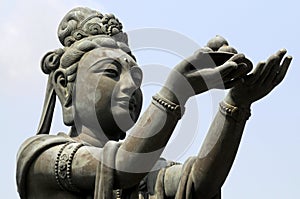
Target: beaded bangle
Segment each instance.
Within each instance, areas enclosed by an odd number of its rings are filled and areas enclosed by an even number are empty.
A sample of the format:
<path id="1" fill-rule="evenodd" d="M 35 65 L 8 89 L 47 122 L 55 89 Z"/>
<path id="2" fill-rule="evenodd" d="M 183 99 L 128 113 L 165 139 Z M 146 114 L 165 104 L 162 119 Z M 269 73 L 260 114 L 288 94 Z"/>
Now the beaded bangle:
<path id="1" fill-rule="evenodd" d="M 68 142 L 64 144 L 60 149 L 57 155 L 57 157 L 55 163 L 55 178 L 57 182 L 57 183 L 62 190 L 66 190 L 65 189 L 63 185 L 60 180 L 60 178 L 64 178 L 66 176 L 61 172 L 61 168 L 59 168 L 60 158 L 63 151 L 66 146 L 70 144 L 70 142 Z"/>
<path id="2" fill-rule="evenodd" d="M 82 145 L 83 147 L 83 144 L 81 143 L 76 143 L 76 145 L 70 155 L 67 163 L 67 178 L 70 189 L 70 190 L 77 191 L 80 189 L 76 188 L 72 181 L 72 171 L 71 166 L 72 168 L 72 162 L 75 154 Z"/>
<path id="3" fill-rule="evenodd" d="M 242 121 L 240 120 L 245 119 L 247 120 L 251 115 L 250 109 L 243 108 L 239 108 L 229 104 L 224 101 L 223 101 L 219 103 L 220 107 L 220 111 L 223 115 L 232 117 L 233 119 L 237 121 Z"/>
<path id="4" fill-rule="evenodd" d="M 116 189 L 118 190 L 113 190 L 113 194 L 115 199 L 121 199 L 122 197 L 122 190 L 120 189 Z"/>
<path id="5" fill-rule="evenodd" d="M 181 163 L 172 161 L 167 161 L 167 165 L 166 168 L 176 165 L 181 165 Z"/>
<path id="6" fill-rule="evenodd" d="M 57 155 L 57 156 L 55 164 L 55 177 L 58 184 L 63 190 L 74 192 L 80 192 L 80 190 L 73 184 L 72 179 L 72 163 L 74 156 L 77 151 L 84 144 L 79 143 L 69 142 L 62 146 Z"/>
<path id="7" fill-rule="evenodd" d="M 162 97 L 157 94 L 158 95 L 153 96 L 153 104 L 160 108 L 162 108 L 168 112 L 175 113 L 179 119 L 181 118 L 184 113 L 184 107 L 180 107 L 180 105 L 178 105 Z"/>

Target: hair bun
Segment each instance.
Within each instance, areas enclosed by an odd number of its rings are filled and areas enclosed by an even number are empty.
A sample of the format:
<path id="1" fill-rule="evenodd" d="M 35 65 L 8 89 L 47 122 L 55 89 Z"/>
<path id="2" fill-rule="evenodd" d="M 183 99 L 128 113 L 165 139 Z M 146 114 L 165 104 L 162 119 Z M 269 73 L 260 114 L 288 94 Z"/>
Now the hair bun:
<path id="1" fill-rule="evenodd" d="M 121 22 L 112 14 L 106 14 L 104 15 L 98 11 L 83 7 L 77 7 L 68 12 L 65 16 L 60 23 L 57 33 L 61 44 L 67 47 L 71 46 L 75 42 L 89 36 L 102 35 L 115 36 L 116 41 L 126 42 L 124 43 L 128 44 L 128 39 L 126 34 L 122 30 L 123 27 Z"/>

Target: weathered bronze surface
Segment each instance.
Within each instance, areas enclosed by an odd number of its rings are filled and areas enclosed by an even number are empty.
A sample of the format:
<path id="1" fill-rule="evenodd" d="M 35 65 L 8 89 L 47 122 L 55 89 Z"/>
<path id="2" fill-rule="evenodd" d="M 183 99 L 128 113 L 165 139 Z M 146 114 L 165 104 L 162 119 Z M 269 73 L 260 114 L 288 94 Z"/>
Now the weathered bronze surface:
<path id="1" fill-rule="evenodd" d="M 221 199 L 221 188 L 230 170 L 236 154 L 246 122 L 250 115 L 251 105 L 271 92 L 284 78 L 292 58 L 286 55 L 286 49 L 279 50 L 264 62 L 260 62 L 252 71 L 252 63 L 235 49 L 221 36 L 217 36 L 209 41 L 207 45 L 175 66 L 166 79 L 165 85 L 153 98 L 152 102 L 140 118 L 142 98 L 141 86 L 143 75 L 128 45 L 128 39 L 119 20 L 112 14 L 103 15 L 97 11 L 82 7 L 71 10 L 63 19 L 58 27 L 58 37 L 63 47 L 47 53 L 40 62 L 43 72 L 49 76 L 42 116 L 37 134 L 24 142 L 18 153 L 17 172 L 17 180 L 18 190 L 21 198 L 96 198 L 200 198 Z M 187 99 L 215 88 L 222 89 L 230 89 L 226 97 L 220 104 L 219 109 L 197 156 L 189 158 L 184 164 L 163 160 L 160 156 L 181 117 L 185 114 L 184 107 Z M 49 135 L 56 97 L 61 102 L 64 123 L 71 128 L 69 134 L 59 133 L 55 135 Z M 126 136 L 126 132 L 132 127 L 132 133 Z"/>

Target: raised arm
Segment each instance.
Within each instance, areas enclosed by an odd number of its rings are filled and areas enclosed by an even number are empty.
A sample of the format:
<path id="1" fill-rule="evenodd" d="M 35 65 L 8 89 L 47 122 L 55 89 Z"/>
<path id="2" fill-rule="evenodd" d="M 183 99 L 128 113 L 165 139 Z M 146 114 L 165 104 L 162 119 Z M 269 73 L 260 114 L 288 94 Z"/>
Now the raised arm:
<path id="1" fill-rule="evenodd" d="M 166 169 L 164 177 L 164 187 L 166 195 L 171 197 L 178 193 L 178 187 L 182 186 L 183 176 L 188 176 L 185 180 L 193 184 L 189 186 L 192 188 L 193 194 L 203 198 L 216 198 L 220 197 L 220 190 L 230 170 L 236 155 L 246 122 L 250 115 L 250 109 L 252 104 L 256 101 L 262 98 L 272 91 L 284 78 L 292 59 L 291 55 L 284 57 L 287 50 L 283 49 L 268 58 L 267 62 L 260 62 L 256 67 L 252 73 L 244 77 L 242 82 L 231 88 L 224 101 L 220 103 L 219 110 L 212 123 L 201 148 L 192 165 L 189 172 L 180 165 L 173 166 Z M 231 60 L 241 59 L 236 56 Z M 186 163 L 190 164 L 188 160 Z"/>
<path id="2" fill-rule="evenodd" d="M 129 178 L 136 182 L 142 178 L 153 166 L 160 156 L 170 137 L 178 121 L 183 113 L 185 103 L 189 97 L 199 94 L 213 88 L 218 88 L 222 86 L 224 82 L 227 84 L 232 84 L 237 81 L 241 74 L 245 72 L 244 65 L 237 61 L 230 61 L 226 62 L 217 68 L 216 64 L 209 54 L 199 51 L 177 65 L 169 76 L 164 87 L 153 99 L 153 103 L 148 108 L 134 127 L 131 134 L 128 136 L 118 151 L 116 158 L 116 169 L 118 174 L 117 177 L 121 187 L 128 185 Z M 127 171 L 126 176 L 131 176 L 124 179 L 122 171 Z M 244 57 L 240 54 L 235 57 Z"/>
<path id="3" fill-rule="evenodd" d="M 220 110 L 217 114 L 210 128 L 198 155 L 198 159 L 193 166 L 193 181 L 195 189 L 198 195 L 209 198 L 219 191 L 227 176 L 234 161 L 246 122 L 250 114 L 250 108 L 252 103 L 262 98 L 272 91 L 283 79 L 290 64 L 292 58 L 288 56 L 283 59 L 284 55 L 286 54 L 286 50 L 280 50 L 269 58 L 266 62 L 262 62 L 258 64 L 253 73 L 244 78 L 244 82 L 232 88 L 223 102 L 220 103 Z M 282 58 L 283 60 L 281 65 Z"/>

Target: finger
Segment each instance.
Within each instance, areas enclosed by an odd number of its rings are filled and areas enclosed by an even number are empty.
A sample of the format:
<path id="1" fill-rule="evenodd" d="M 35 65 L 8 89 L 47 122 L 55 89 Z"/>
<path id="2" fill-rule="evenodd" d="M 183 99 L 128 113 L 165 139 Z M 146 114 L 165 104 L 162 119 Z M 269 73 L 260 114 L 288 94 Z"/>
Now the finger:
<path id="1" fill-rule="evenodd" d="M 233 79 L 240 78 L 244 76 L 249 72 L 250 72 L 248 67 L 245 63 L 241 63 L 239 64 L 238 64 L 235 70 L 234 70 L 230 73 L 222 77 L 224 81 L 232 80 Z"/>
<path id="2" fill-rule="evenodd" d="M 248 59 L 246 58 L 244 54 L 237 54 L 235 55 L 228 60 L 233 61 L 237 63 L 238 64 L 243 63 L 247 64 L 248 69 L 248 73 L 249 72 L 252 70 L 253 66 L 252 62 Z"/>
<path id="3" fill-rule="evenodd" d="M 237 63 L 241 63 L 245 58 L 245 55 L 240 53 L 241 54 L 236 54 L 232 56 L 232 57 L 228 60 L 233 61 Z"/>
<path id="4" fill-rule="evenodd" d="M 220 74 L 222 78 L 226 76 L 232 72 L 232 71 L 237 69 L 238 66 L 237 63 L 236 63 L 232 61 L 228 61 L 226 62 L 222 65 L 217 68 L 218 69 Z"/>
<path id="5" fill-rule="evenodd" d="M 276 55 L 281 59 L 279 60 L 282 60 L 284 56 L 287 52 L 287 50 L 283 48 L 284 49 L 279 49 L 281 50 L 277 51 Z"/>
<path id="6" fill-rule="evenodd" d="M 274 54 L 275 55 L 270 56 L 268 60 L 266 61 L 266 65 L 270 65 L 269 67 L 265 66 L 267 67 L 265 71 L 265 73 L 268 73 L 269 72 L 268 69 L 272 70 L 273 68 L 274 70 L 274 67 L 272 67 L 272 64 L 277 64 L 278 62 L 278 64 L 276 67 L 275 65 L 275 69 L 277 66 L 277 69 L 279 69 L 280 65 L 280 63 L 285 54 L 286 54 L 287 50 L 286 49 L 282 49 L 278 51 Z"/>
<path id="7" fill-rule="evenodd" d="M 285 76 L 292 60 L 292 57 L 290 56 L 289 56 L 285 57 L 285 58 L 282 65 L 275 78 L 273 81 L 274 86 L 278 85 L 283 79 Z"/>
<path id="8" fill-rule="evenodd" d="M 287 51 L 285 50 L 287 49 L 282 49 L 278 51 L 275 55 L 276 56 L 278 56 L 278 60 L 275 62 L 273 63 L 275 64 L 270 70 L 268 75 L 265 79 L 263 83 L 264 84 L 272 84 L 274 79 L 275 78 L 277 74 L 280 69 L 280 63 Z"/>
<path id="9" fill-rule="evenodd" d="M 234 78 L 241 77 L 245 76 L 246 75 L 250 72 L 252 68 L 251 68 L 245 63 L 241 63 L 239 64 L 238 65 L 238 66 L 236 74 L 234 77 Z"/>
<path id="10" fill-rule="evenodd" d="M 257 82 L 262 72 L 263 68 L 264 68 L 266 63 L 264 62 L 259 62 L 254 70 L 252 74 L 249 75 L 249 84 L 253 84 Z"/>
<path id="11" fill-rule="evenodd" d="M 280 58 L 278 55 L 274 54 L 275 55 L 270 56 L 268 60 L 267 60 L 262 72 L 258 80 L 256 81 L 258 81 L 262 84 L 264 84 L 268 77 L 270 73 L 270 71 L 274 71 L 275 69 L 275 71 L 279 70 Z"/>
<path id="12" fill-rule="evenodd" d="M 231 80 L 225 83 L 224 82 L 225 89 L 227 89 L 231 88 L 235 86 L 237 86 L 244 83 L 245 82 L 244 78 L 238 78 Z"/>
<path id="13" fill-rule="evenodd" d="M 200 70 L 195 70 L 190 72 L 185 76 L 189 79 L 200 82 L 205 82 L 207 88 L 215 88 L 217 87 L 225 89 L 224 88 L 224 81 L 228 81 L 228 78 L 224 78 L 226 79 L 223 78 L 230 75 L 227 75 L 231 73 L 237 68 L 237 64 L 234 62 L 229 61 L 224 64 L 218 67 L 214 68 L 208 68 Z"/>

